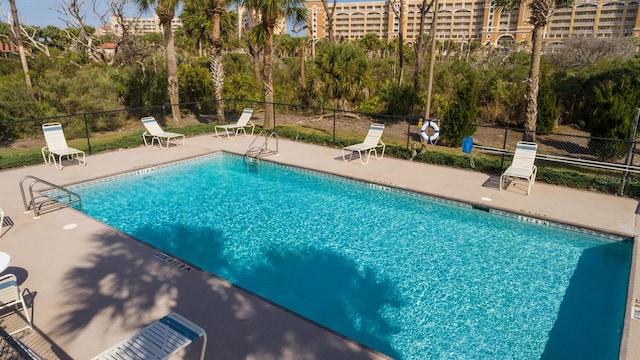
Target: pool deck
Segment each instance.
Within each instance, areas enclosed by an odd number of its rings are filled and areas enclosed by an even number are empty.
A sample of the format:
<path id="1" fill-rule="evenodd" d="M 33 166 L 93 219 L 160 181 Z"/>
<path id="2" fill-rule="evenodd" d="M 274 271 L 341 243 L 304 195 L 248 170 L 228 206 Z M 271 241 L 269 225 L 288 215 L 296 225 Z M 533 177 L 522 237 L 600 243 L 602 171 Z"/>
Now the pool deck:
<path id="1" fill-rule="evenodd" d="M 6 272 L 17 274 L 22 289 L 28 289 L 27 301 L 33 304 L 34 329 L 16 335 L 36 352 L 47 359 L 87 359 L 134 333 L 143 326 L 171 311 L 178 312 L 203 327 L 208 334 L 207 359 L 385 359 L 383 355 L 362 347 L 207 273 L 197 270 L 183 271 L 154 257 L 157 251 L 79 212 L 67 208 L 43 214 L 38 220 L 24 210 L 18 181 L 24 176 L 31 175 L 62 186 L 223 150 L 243 154 L 253 138 L 219 139 L 211 135 L 186 138 L 186 147 L 163 150 L 145 147 L 88 155 L 86 166 L 68 165 L 61 171 L 44 164 L 0 171 L 0 205 L 6 217 L 0 238 L 0 250 L 11 254 L 11 263 Z M 564 223 L 633 238 L 638 234 L 638 200 L 565 188 L 537 182 L 527 197 L 522 184 L 498 191 L 498 178 L 475 172 L 384 157 L 361 166 L 358 160 L 343 162 L 340 149 L 280 140 L 278 153 L 264 159 L 461 201 L 479 206 L 505 210 L 533 218 Z M 640 320 L 631 319 L 632 302 L 640 298 L 639 270 L 637 266 L 638 247 L 634 246 L 634 255 L 620 359 L 640 359 Z M 12 315 L 0 323 L 9 330 L 20 321 Z M 157 212 L 171 211 L 171 204 L 158 198 Z M 188 359 L 198 355 L 200 340 L 184 354 Z"/>

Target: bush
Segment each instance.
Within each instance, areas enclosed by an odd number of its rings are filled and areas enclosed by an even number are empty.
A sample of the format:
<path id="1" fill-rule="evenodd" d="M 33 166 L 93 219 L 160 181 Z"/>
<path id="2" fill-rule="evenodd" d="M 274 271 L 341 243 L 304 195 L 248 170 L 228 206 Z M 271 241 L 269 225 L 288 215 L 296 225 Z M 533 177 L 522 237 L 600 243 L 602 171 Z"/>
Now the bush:
<path id="1" fill-rule="evenodd" d="M 638 104 L 634 101 L 632 92 L 624 92 L 625 83 L 633 79 L 628 79 L 620 84 L 612 80 L 606 81 L 601 84 L 594 90 L 597 106 L 590 123 L 591 135 L 598 138 L 591 138 L 589 142 L 589 148 L 599 159 L 606 160 L 611 160 L 616 159 L 624 155 L 628 147 L 627 141 L 615 141 L 615 139 L 623 140 L 627 140 L 631 137 L 632 126 L 631 121 L 634 111 L 634 107 Z M 601 138 L 614 139 L 614 140 L 604 140 Z M 640 91 L 639 87 L 636 91 Z"/>
<path id="2" fill-rule="evenodd" d="M 417 105 L 420 105 L 420 98 L 415 90 L 413 86 L 403 85 L 405 86 L 399 86 L 394 82 L 388 81 L 383 84 L 381 91 L 381 99 L 385 104 L 383 113 L 394 115 L 413 115 Z"/>
<path id="3" fill-rule="evenodd" d="M 557 119 L 557 107 L 556 109 L 557 97 L 551 86 L 550 80 L 546 77 L 541 78 L 538 96 L 538 101 L 537 108 L 538 112 L 536 126 L 537 131 L 544 133 L 552 133 L 554 129 Z"/>
<path id="4" fill-rule="evenodd" d="M 476 123 L 477 107 L 477 97 L 474 79 L 469 79 L 457 92 L 456 99 L 448 108 L 445 114 L 440 131 L 440 135 L 448 146 L 455 147 L 461 146 L 464 137 L 471 136 L 475 133 L 477 127 Z"/>

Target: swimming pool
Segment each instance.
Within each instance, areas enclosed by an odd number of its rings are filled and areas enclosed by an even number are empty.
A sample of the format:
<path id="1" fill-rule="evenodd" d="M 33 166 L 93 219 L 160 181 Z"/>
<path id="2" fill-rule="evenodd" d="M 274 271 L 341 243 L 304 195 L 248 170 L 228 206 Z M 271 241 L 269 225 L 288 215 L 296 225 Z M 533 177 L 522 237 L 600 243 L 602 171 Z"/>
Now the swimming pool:
<path id="1" fill-rule="evenodd" d="M 263 162 L 258 172 L 248 169 L 242 158 L 220 154 L 77 186 L 86 213 L 149 244 L 241 286 L 325 326 L 391 356 L 400 359 L 447 358 L 617 358 L 623 322 L 632 244 L 522 221 L 383 187 Z"/>

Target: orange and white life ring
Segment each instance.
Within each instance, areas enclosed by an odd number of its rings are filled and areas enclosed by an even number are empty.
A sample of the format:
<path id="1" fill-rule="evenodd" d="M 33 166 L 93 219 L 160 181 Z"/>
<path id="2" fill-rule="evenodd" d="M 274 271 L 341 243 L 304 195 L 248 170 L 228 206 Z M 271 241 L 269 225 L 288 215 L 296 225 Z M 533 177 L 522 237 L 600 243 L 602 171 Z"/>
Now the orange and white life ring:
<path id="1" fill-rule="evenodd" d="M 425 122 L 422 127 L 420 133 L 421 137 L 426 140 L 426 141 L 431 142 L 435 141 L 439 136 L 439 132 L 440 132 L 438 125 L 434 122 L 430 120 L 426 122 Z M 433 135 L 429 136 L 428 134 L 427 136 L 426 129 L 429 127 L 433 129 Z"/>

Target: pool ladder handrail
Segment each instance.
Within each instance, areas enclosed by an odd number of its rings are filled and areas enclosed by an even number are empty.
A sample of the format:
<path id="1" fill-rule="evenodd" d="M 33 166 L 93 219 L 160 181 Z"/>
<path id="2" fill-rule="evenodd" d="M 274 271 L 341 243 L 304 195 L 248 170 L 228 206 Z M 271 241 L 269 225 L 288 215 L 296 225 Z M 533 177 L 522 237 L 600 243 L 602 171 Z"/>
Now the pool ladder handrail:
<path id="1" fill-rule="evenodd" d="M 269 155 L 278 154 L 278 136 L 276 132 L 271 132 L 269 135 L 266 130 L 262 130 L 254 140 L 250 144 L 245 154 L 245 158 L 252 158 L 259 162 L 260 157 Z M 273 139 L 271 138 L 275 139 L 275 149 L 269 149 L 269 139 Z M 264 138 L 263 143 L 259 146 L 254 146 L 257 140 Z"/>
<path id="2" fill-rule="evenodd" d="M 31 175 L 26 175 L 20 179 L 20 186 L 25 212 L 28 213 L 33 210 L 35 219 L 38 219 L 45 209 L 51 211 L 61 208 L 71 206 L 74 204 L 78 204 L 79 209 L 82 213 L 82 202 L 80 196 L 76 193 L 65 188 L 42 179 Z M 44 184 L 54 189 L 61 191 L 64 194 L 51 198 L 44 195 L 34 196 L 34 186 L 38 184 Z M 29 194 L 30 200 L 27 202 L 24 183 L 28 179 L 35 180 L 29 184 Z M 44 200 L 37 202 L 39 198 L 44 198 Z"/>

